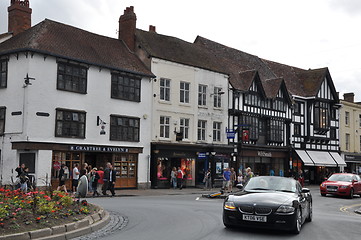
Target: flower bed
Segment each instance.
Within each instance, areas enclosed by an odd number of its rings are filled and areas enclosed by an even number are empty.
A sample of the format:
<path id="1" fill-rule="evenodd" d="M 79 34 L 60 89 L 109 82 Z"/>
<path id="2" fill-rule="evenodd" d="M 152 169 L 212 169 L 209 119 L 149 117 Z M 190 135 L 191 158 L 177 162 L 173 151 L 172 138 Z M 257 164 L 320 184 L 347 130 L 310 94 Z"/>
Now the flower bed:
<path id="1" fill-rule="evenodd" d="M 56 191 L 37 191 L 24 193 L 19 190 L 12 190 L 0 188 L 0 235 L 4 235 L 12 233 L 28 231 L 43 228 L 50 227 L 80 220 L 89 214 L 93 214 L 96 210 L 95 206 L 88 204 L 86 200 L 79 201 L 71 195 L 67 193 Z"/>

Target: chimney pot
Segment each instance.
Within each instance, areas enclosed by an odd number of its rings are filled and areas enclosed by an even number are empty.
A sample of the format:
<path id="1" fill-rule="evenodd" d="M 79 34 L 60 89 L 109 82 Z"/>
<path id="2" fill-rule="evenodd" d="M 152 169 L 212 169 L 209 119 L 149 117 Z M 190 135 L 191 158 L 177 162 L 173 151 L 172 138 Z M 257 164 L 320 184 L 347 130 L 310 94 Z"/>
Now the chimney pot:
<path id="1" fill-rule="evenodd" d="M 345 93 L 343 96 L 345 101 L 352 103 L 354 103 L 354 93 Z"/>
<path id="2" fill-rule="evenodd" d="M 149 26 L 149 32 L 153 32 L 156 33 L 156 26 L 150 25 Z"/>
<path id="3" fill-rule="evenodd" d="M 120 40 L 123 40 L 130 50 L 134 52 L 135 50 L 135 40 L 136 20 L 137 20 L 136 15 L 134 12 L 134 7 L 132 6 L 130 7 L 126 7 L 125 11 L 124 9 L 124 14 L 120 16 L 119 21 L 119 36 L 118 36 Z"/>
<path id="4" fill-rule="evenodd" d="M 8 8 L 8 32 L 12 32 L 14 36 L 30 28 L 31 28 L 31 18 L 32 10 L 29 6 L 29 0 L 11 0 L 11 4 Z"/>

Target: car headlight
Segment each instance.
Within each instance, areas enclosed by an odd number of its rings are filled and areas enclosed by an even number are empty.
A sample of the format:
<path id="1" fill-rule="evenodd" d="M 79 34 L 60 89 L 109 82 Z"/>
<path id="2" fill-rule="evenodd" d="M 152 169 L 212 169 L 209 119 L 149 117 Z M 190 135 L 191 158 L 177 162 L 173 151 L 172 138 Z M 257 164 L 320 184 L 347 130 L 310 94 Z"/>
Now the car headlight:
<path id="1" fill-rule="evenodd" d="M 286 205 L 282 205 L 277 209 L 276 213 L 279 214 L 293 214 L 295 210 L 296 209 L 292 206 Z"/>
<path id="2" fill-rule="evenodd" d="M 340 186 L 341 189 L 344 189 L 349 188 L 349 185 L 343 185 L 345 186 Z"/>
<path id="3" fill-rule="evenodd" d="M 234 202 L 233 202 L 228 201 L 224 203 L 224 208 L 225 210 L 236 211 L 236 208 Z"/>
<path id="4" fill-rule="evenodd" d="M 323 183 L 319 186 L 323 187 L 326 187 L 326 184 Z"/>

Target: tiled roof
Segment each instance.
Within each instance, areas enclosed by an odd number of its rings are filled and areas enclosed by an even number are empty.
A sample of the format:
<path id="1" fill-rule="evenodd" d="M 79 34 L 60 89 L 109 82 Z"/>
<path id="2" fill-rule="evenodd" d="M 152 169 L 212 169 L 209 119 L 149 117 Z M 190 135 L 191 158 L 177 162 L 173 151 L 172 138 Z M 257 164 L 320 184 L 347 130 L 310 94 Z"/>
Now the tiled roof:
<path id="1" fill-rule="evenodd" d="M 253 55 L 223 45 L 205 38 L 198 36 L 193 44 L 195 44 L 204 48 L 211 52 L 211 55 L 217 56 L 217 63 L 221 65 L 230 76 L 230 83 L 234 88 L 245 91 L 249 88 L 250 75 L 256 71 L 259 75 L 267 97 L 274 97 L 281 85 L 283 80 L 289 93 L 291 94 L 305 97 L 316 96 L 320 86 L 326 75 L 325 72 L 325 68 L 314 70 L 306 70 L 286 65 L 263 59 Z"/>
<path id="2" fill-rule="evenodd" d="M 145 51 L 146 51 L 149 56 L 182 64 L 201 68 L 213 71 L 220 73 L 226 73 L 224 68 L 217 64 L 217 58 L 201 47 L 178 38 L 168 36 L 156 33 L 157 32 L 150 32 L 137 29 L 136 32 L 136 39 L 137 45 Z"/>
<path id="3" fill-rule="evenodd" d="M 151 72 L 136 55 L 129 50 L 121 40 L 99 35 L 74 27 L 46 19 L 38 24 L 22 33 L 17 35 L 6 41 L 0 44 L 0 55 L 14 52 L 25 51 L 32 51 L 77 61 L 106 68 L 133 73 L 145 76 L 154 76 Z"/>

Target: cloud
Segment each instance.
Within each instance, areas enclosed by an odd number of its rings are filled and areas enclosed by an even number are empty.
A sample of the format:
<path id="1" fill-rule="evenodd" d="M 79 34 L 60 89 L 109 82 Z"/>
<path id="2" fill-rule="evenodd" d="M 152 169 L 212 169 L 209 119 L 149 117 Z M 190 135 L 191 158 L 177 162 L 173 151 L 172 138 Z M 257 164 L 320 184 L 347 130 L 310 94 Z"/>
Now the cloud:
<path id="1" fill-rule="evenodd" d="M 361 1 L 359 0 L 330 0 L 329 3 L 331 8 L 336 9 L 334 10 L 339 10 L 343 11 L 347 14 L 356 15 L 360 16 L 361 12 Z"/>

